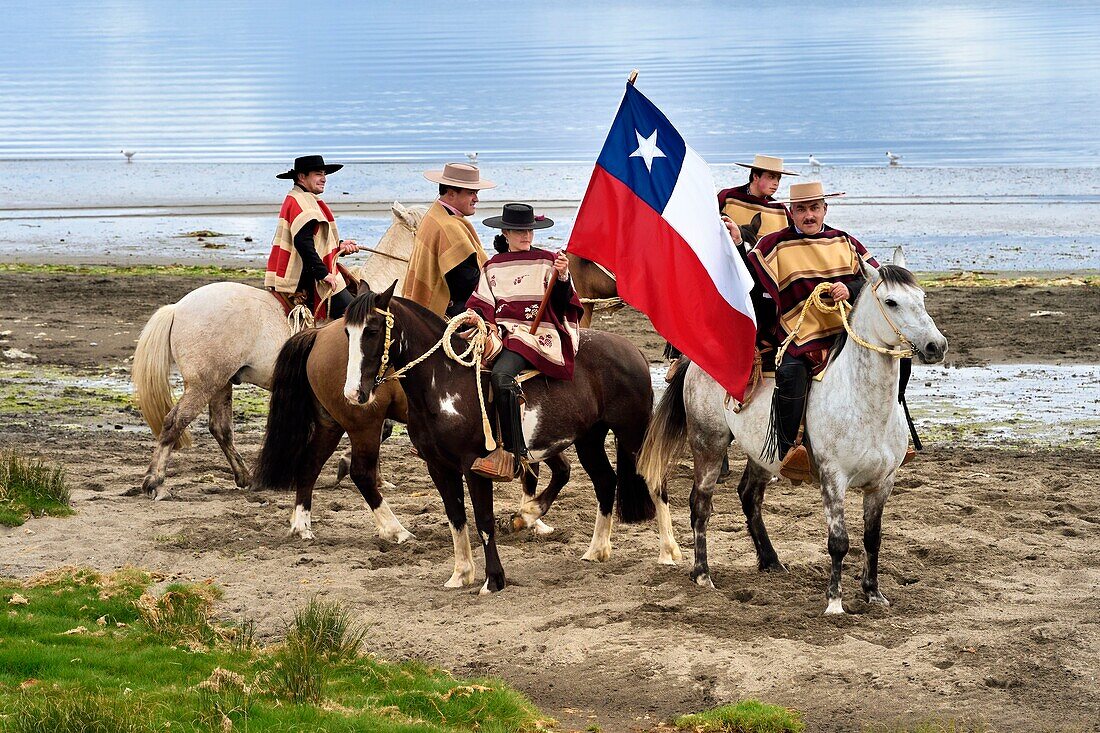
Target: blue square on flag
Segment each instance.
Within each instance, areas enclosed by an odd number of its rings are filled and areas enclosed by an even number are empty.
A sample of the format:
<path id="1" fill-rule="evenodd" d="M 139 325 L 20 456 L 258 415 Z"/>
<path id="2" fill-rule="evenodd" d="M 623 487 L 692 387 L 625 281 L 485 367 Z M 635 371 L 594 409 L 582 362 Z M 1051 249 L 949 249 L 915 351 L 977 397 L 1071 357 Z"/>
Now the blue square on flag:
<path id="1" fill-rule="evenodd" d="M 659 213 L 663 212 L 671 196 L 684 161 L 686 146 L 684 140 L 663 114 L 644 96 L 629 84 L 613 124 L 597 162 L 605 170 L 625 184 Z"/>

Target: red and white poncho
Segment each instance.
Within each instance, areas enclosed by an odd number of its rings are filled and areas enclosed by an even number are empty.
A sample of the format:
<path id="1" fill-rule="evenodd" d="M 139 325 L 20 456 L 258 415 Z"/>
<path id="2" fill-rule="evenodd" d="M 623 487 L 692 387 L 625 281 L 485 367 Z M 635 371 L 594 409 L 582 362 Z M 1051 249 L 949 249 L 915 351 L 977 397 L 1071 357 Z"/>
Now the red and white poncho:
<path id="1" fill-rule="evenodd" d="M 556 255 L 544 250 L 533 249 L 523 252 L 498 253 L 483 266 L 478 286 L 467 302 L 467 308 L 474 310 L 486 321 L 498 326 L 504 347 L 521 355 L 543 374 L 554 379 L 572 379 L 575 356 L 579 346 L 579 324 L 583 309 L 571 281 L 565 284 L 569 290 L 569 296 L 562 309 L 559 298 L 551 298 L 536 333 L 530 333 L 530 327 L 535 317 L 547 286 L 558 275 L 552 266 Z M 558 299 L 559 309 L 552 305 Z"/>

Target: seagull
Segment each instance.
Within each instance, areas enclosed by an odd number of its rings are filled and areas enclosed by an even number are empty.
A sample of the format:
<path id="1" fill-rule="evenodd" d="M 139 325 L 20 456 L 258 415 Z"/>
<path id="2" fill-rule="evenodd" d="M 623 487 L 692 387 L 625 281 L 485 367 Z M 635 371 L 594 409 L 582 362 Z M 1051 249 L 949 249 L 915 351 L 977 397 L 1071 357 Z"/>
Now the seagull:
<path id="1" fill-rule="evenodd" d="M 888 165 L 895 166 L 899 165 L 899 161 L 902 156 L 893 153 L 887 150 L 886 155 L 889 161 Z"/>
<path id="2" fill-rule="evenodd" d="M 471 163 L 477 163 L 478 153 L 476 152 L 471 152 L 465 154 L 467 158 Z"/>
<path id="3" fill-rule="evenodd" d="M 132 163 L 132 158 L 136 153 L 133 151 L 120 150 L 120 153 L 126 157 L 127 163 Z"/>
<path id="4" fill-rule="evenodd" d="M 820 169 L 822 164 L 819 160 L 815 158 L 813 154 L 810 154 L 808 158 L 809 163 L 812 168 L 816 170 Z"/>

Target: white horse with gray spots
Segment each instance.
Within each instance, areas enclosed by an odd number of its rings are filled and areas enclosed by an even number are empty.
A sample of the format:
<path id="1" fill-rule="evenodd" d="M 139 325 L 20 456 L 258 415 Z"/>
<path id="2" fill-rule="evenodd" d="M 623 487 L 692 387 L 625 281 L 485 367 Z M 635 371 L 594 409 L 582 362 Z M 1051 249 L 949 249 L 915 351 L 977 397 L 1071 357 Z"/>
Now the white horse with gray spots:
<path id="1" fill-rule="evenodd" d="M 805 429 L 824 504 L 832 566 L 827 592 L 827 614 L 843 614 L 841 587 L 842 562 L 850 547 L 843 508 L 848 488 L 863 490 L 865 557 L 861 584 L 868 603 L 889 605 L 877 585 L 882 513 L 907 448 L 907 422 L 898 396 L 899 360 L 849 341 L 834 355 L 821 380 L 810 388 L 805 417 Z M 715 484 L 728 448 L 734 437 L 749 459 L 738 490 L 761 570 L 783 570 L 767 535 L 761 513 L 765 485 L 779 471 L 779 461 L 764 458 L 775 381 L 765 378 L 742 411 L 736 413 L 727 402 L 726 390 L 694 363 L 678 374 L 661 399 L 640 455 L 639 469 L 652 490 L 663 490 L 669 465 L 687 441 L 694 461 L 694 480 L 690 498 L 692 524 L 695 540 L 695 561 L 691 576 L 699 585 L 713 587 L 706 552 L 706 535 Z M 948 343 L 925 309 L 924 293 L 911 273 L 899 265 L 885 265 L 877 271 L 864 267 L 867 283 L 848 317 L 853 333 L 879 348 L 894 350 L 909 348 L 925 363 L 942 362 Z"/>

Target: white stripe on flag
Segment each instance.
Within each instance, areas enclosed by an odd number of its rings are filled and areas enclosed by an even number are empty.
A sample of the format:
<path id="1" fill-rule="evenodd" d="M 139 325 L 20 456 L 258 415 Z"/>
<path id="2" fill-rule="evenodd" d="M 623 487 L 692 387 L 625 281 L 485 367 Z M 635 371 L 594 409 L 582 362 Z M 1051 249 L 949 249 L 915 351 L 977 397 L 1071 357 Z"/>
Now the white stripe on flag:
<path id="1" fill-rule="evenodd" d="M 734 244 L 720 217 L 717 205 L 717 195 L 709 165 L 692 149 L 687 146 L 686 155 L 676 184 L 662 216 L 689 245 L 709 275 L 719 293 L 734 308 L 748 317 L 755 323 L 754 311 L 749 294 L 753 286 L 753 280 L 740 256 L 734 250 Z"/>

